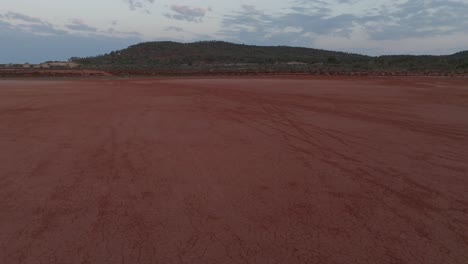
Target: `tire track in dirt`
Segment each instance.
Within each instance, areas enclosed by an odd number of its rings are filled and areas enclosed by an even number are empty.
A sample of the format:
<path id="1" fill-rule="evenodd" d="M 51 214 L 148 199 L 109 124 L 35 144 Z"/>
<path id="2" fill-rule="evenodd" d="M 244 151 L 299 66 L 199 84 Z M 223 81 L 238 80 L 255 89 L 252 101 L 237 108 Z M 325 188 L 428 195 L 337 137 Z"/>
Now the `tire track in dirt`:
<path id="1" fill-rule="evenodd" d="M 468 123 L 458 116 L 468 111 L 464 83 L 448 79 L 434 86 L 418 79 L 296 80 L 218 80 L 129 80 L 111 81 L 41 82 L 24 90 L 0 90 L 0 109 L 8 111 L 27 106 L 28 94 L 35 94 L 30 106 L 38 110 L 0 114 L 0 155 L 8 162 L 0 163 L 0 190 L 4 199 L 0 200 L 0 262 L 15 263 L 365 263 L 460 263 L 467 258 L 468 238 L 464 232 L 468 227 L 468 186 L 465 175 L 468 168 L 466 163 Z"/>
<path id="2" fill-rule="evenodd" d="M 294 122 L 293 118 L 287 117 L 288 110 L 278 108 L 280 104 L 282 108 L 291 107 L 298 107 L 297 103 L 290 105 L 276 101 L 271 102 L 268 97 L 259 99 L 259 97 L 255 96 L 250 98 L 252 104 L 260 104 L 266 115 L 253 114 L 253 118 L 249 118 L 249 113 L 231 109 L 223 113 L 230 113 L 232 119 L 243 124 L 248 123 L 263 134 L 272 135 L 265 131 L 275 130 L 283 136 L 295 153 L 306 155 L 301 159 L 305 164 L 309 160 L 322 156 L 321 161 L 341 170 L 348 175 L 355 175 L 360 182 L 367 182 L 369 189 L 375 189 L 376 196 L 381 191 L 387 195 L 393 196 L 400 201 L 400 206 L 406 206 L 412 209 L 424 208 L 430 212 L 439 213 L 441 212 L 424 201 L 426 195 L 439 197 L 441 193 L 424 185 L 418 184 L 407 174 L 400 171 L 386 170 L 389 165 L 383 165 L 383 169 L 376 166 L 369 166 L 365 169 L 360 161 L 349 155 L 343 154 L 343 148 L 338 151 L 334 151 L 330 144 L 320 144 L 326 138 L 335 140 L 346 147 L 351 146 L 342 139 L 336 140 L 336 136 L 316 126 L 314 130 L 308 130 Z M 438 126 L 422 121 L 410 123 L 410 121 L 400 121 L 388 119 L 385 124 L 394 127 L 402 128 L 417 132 L 439 137 L 439 136 L 453 140 L 459 140 L 467 137 L 467 131 L 461 128 L 449 128 Z M 379 175 L 379 180 L 383 177 L 398 178 L 412 189 L 419 190 L 410 195 L 379 182 L 375 175 Z M 428 238 L 428 234 L 420 229 L 421 223 L 414 223 L 414 218 L 408 218 L 405 223 L 422 238 Z M 354 119 L 358 118 L 367 121 L 375 121 L 374 117 L 367 114 L 352 115 L 337 113 L 332 113 Z M 432 162 L 430 166 L 439 166 L 460 173 L 465 173 L 467 168 L 458 168 Z M 307 147 L 298 147 L 291 143 L 290 139 L 299 140 L 301 145 L 305 143 Z M 396 209 L 391 210 L 399 218 L 406 219 L 400 213 L 396 214 Z M 249 97 L 250 93 L 242 93 L 244 102 Z M 317 110 L 314 106 L 304 107 L 300 104 L 301 108 Z M 462 241 L 464 237 L 459 231 L 455 233 Z M 236 97 L 230 95 L 227 99 L 235 101 Z M 445 196 L 444 199 L 451 200 L 455 198 Z M 295 129 L 295 133 L 289 132 L 291 128 Z M 440 224 L 450 225 L 449 221 Z M 337 161 L 331 162 L 332 157 Z M 226 95 L 218 92 L 221 96 Z M 405 118 L 405 114 L 400 117 Z M 312 169 L 312 165 L 307 166 Z"/>

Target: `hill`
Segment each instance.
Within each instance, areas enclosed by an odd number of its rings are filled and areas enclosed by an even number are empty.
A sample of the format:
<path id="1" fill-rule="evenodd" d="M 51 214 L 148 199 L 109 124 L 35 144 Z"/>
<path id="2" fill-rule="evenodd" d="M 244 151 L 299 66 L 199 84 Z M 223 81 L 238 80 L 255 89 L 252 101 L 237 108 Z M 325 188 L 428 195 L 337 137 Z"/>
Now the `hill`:
<path id="1" fill-rule="evenodd" d="M 155 71 L 170 70 L 174 71 L 205 70 L 215 71 L 220 70 L 246 70 L 269 71 L 315 71 L 319 70 L 328 71 L 421 71 L 467 72 L 468 67 L 468 51 L 446 56 L 415 56 L 405 55 L 372 57 L 363 55 L 308 48 L 281 46 L 258 46 L 238 44 L 219 41 L 204 41 L 192 43 L 162 42 L 150 42 L 137 44 L 122 50 L 94 57 L 82 58 L 72 58 L 72 61 L 77 62 L 85 68 L 136 71 Z"/>
<path id="2" fill-rule="evenodd" d="M 312 63 L 323 62 L 332 58 L 347 61 L 365 59 L 367 56 L 307 48 L 299 48 L 283 46 L 270 47 L 236 44 L 219 41 L 205 41 L 203 42 L 188 43 L 166 42 L 153 42 L 141 43 L 120 51 L 111 52 L 110 54 L 89 58 L 80 59 L 80 63 L 87 63 L 95 65 L 111 65 L 115 64 L 122 65 L 134 64 L 143 65 L 207 64 L 226 63 L 282 63 L 293 62 Z"/>

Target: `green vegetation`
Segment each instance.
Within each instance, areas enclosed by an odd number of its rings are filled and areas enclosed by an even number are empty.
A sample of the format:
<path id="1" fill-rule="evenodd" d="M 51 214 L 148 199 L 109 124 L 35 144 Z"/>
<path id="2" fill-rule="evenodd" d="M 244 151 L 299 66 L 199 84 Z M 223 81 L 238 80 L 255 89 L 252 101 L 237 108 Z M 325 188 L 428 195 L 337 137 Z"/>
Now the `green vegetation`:
<path id="1" fill-rule="evenodd" d="M 219 41 L 204 41 L 192 43 L 162 42 L 150 42 L 138 44 L 119 51 L 115 51 L 108 54 L 86 58 L 71 58 L 71 60 L 78 63 L 85 68 L 142 72 L 169 71 L 188 71 L 192 70 L 207 71 L 225 70 L 238 71 L 244 70 L 248 71 L 299 72 L 328 71 L 362 72 L 367 71 L 421 71 L 428 72 L 432 71 L 445 72 L 465 73 L 468 69 L 468 51 L 462 52 L 447 56 L 412 56 L 406 55 L 373 57 L 355 54 L 314 49 L 282 46 L 269 47 L 238 44 Z"/>

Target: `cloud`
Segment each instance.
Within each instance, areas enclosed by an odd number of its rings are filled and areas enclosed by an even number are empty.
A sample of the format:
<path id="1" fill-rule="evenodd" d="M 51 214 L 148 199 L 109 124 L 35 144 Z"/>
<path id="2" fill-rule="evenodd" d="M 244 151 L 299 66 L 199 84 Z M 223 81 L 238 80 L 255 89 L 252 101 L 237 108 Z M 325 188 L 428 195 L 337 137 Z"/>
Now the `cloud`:
<path id="1" fill-rule="evenodd" d="M 66 60 L 71 57 L 77 56 L 81 57 L 86 56 L 92 56 L 109 52 L 114 50 L 121 49 L 133 44 L 141 42 L 141 39 L 135 36 L 124 37 L 110 36 L 95 34 L 82 35 L 65 33 L 59 34 L 37 34 L 37 32 L 23 29 L 4 21 L 0 21 L 0 34 L 2 37 L 2 52 L 0 52 L 0 63 L 38 63 L 50 60 Z M 40 23 L 33 26 L 40 27 Z"/>
<path id="2" fill-rule="evenodd" d="M 250 5 L 243 5 L 240 10 L 225 16 L 222 22 L 224 28 L 219 33 L 225 38 L 232 41 L 268 45 L 272 43 L 284 45 L 288 45 L 311 46 L 314 35 L 330 34 L 347 36 L 350 32 L 347 27 L 353 24 L 354 16 L 350 15 L 329 16 L 329 13 L 325 12 L 323 8 L 317 10 L 313 9 L 304 8 L 299 11 L 291 10 L 287 13 L 277 14 L 268 14 Z"/>
<path id="3" fill-rule="evenodd" d="M 170 26 L 168 27 L 167 28 L 166 26 L 165 31 L 182 32 L 185 30 L 181 27 L 171 26 Z"/>
<path id="4" fill-rule="evenodd" d="M 110 36 L 124 38 L 137 38 L 141 39 L 142 36 L 141 33 L 134 31 L 119 31 L 112 27 L 111 27 L 106 30 L 101 31 L 97 32 L 99 33 L 93 34 L 97 36 L 102 35 Z"/>
<path id="5" fill-rule="evenodd" d="M 29 16 L 24 14 L 13 12 L 8 12 L 3 16 L 6 18 L 12 20 L 20 20 L 26 22 L 39 24 L 44 23 L 41 19 Z"/>
<path id="6" fill-rule="evenodd" d="M 123 0 L 128 6 L 130 10 L 134 11 L 138 10 L 142 10 L 147 13 L 149 14 L 150 12 L 147 7 L 150 4 L 152 4 L 156 1 L 154 0 Z"/>
<path id="7" fill-rule="evenodd" d="M 452 54 L 461 50 L 466 50 L 467 48 L 466 43 L 468 43 L 468 33 L 455 33 L 447 35 L 439 35 L 420 37 L 421 36 L 407 37 L 399 39 L 377 40 L 372 39 L 363 31 L 358 30 L 350 38 L 327 36 L 319 36 L 315 39 L 314 46 L 320 48 L 334 50 L 344 50 L 357 53 L 362 53 L 370 55 L 384 55 L 407 54 L 422 55 L 431 54 L 435 55 Z"/>
<path id="8" fill-rule="evenodd" d="M 13 12 L 7 12 L 0 18 L 4 23 L 8 23 L 12 29 L 24 31 L 28 31 L 38 35 L 46 35 L 61 34 L 65 34 L 67 31 L 62 30 L 48 22 L 36 17 L 29 16 L 24 14 Z"/>
<path id="9" fill-rule="evenodd" d="M 256 9 L 256 7 L 252 5 L 242 5 L 241 7 L 245 13 L 251 14 L 255 14 L 260 12 Z"/>
<path id="10" fill-rule="evenodd" d="M 7 23 L 12 30 L 28 31 L 33 33 L 37 35 L 47 35 L 62 34 L 67 33 L 63 30 L 62 30 L 48 22 L 36 17 L 32 17 L 24 14 L 13 12 L 8 12 L 0 17 L 4 24 Z"/>
<path id="11" fill-rule="evenodd" d="M 171 5 L 170 8 L 173 12 L 173 14 L 166 14 L 166 17 L 173 19 L 179 20 L 183 20 L 191 22 L 201 22 L 203 18 L 205 16 L 207 12 L 211 11 L 211 8 L 193 7 L 185 5 Z"/>
<path id="12" fill-rule="evenodd" d="M 135 44 L 142 41 L 139 33 L 135 32 L 122 32 L 114 29 L 104 31 L 86 24 L 83 20 L 73 19 L 69 24 L 62 26 L 55 25 L 41 19 L 23 14 L 11 12 L 0 14 L 0 29 L 2 52 L 0 52 L 0 63 L 25 63 L 23 62 L 37 63 L 49 60 L 64 60 L 74 56 L 91 56 L 127 47 L 128 45 Z"/>
<path id="13" fill-rule="evenodd" d="M 361 18 L 361 24 L 365 27 L 372 39 L 379 40 L 389 40 L 408 37 L 427 37 L 437 35 L 449 35 L 455 32 L 467 32 L 468 28 L 468 1 L 413 0 L 402 3 L 393 5 L 391 10 L 383 8 L 379 10 L 376 16 L 369 16 Z"/>
<path id="14" fill-rule="evenodd" d="M 65 25 L 66 28 L 77 31 L 93 32 L 97 32 L 99 30 L 95 27 L 93 27 L 88 25 L 82 20 L 78 19 L 74 19 L 71 24 L 69 24 Z"/>
<path id="15" fill-rule="evenodd" d="M 339 41 L 334 47 L 346 47 L 345 42 L 370 41 L 374 44 L 370 53 L 376 53 L 378 41 L 387 41 L 384 43 L 395 43 L 399 40 L 408 39 L 407 43 L 416 43 L 413 38 L 428 39 L 435 36 L 460 36 L 453 39 L 460 39 L 462 35 L 468 34 L 468 0 L 427 0 L 393 1 L 387 0 L 366 2 L 354 0 L 342 0 L 318 1 L 295 0 L 292 6 L 277 13 L 269 13 L 261 10 L 252 5 L 243 5 L 237 10 L 225 15 L 222 20 L 222 29 L 217 33 L 223 38 L 230 41 L 263 45 L 288 45 L 314 47 L 321 45 L 332 39 Z M 382 45 L 381 53 L 385 51 Z"/>
<path id="16" fill-rule="evenodd" d="M 48 24 L 31 24 L 27 25 L 23 24 L 18 25 L 15 27 L 25 31 L 30 32 L 37 35 L 63 35 L 68 33 L 64 30 L 58 29 L 53 25 L 46 23 Z"/>
<path id="17" fill-rule="evenodd" d="M 67 35 L 69 34 L 82 35 L 86 34 L 90 36 L 113 37 L 125 38 L 129 37 L 136 38 L 141 38 L 141 34 L 133 31 L 119 31 L 112 27 L 106 30 L 101 30 L 96 27 L 89 25 L 84 21 L 80 19 L 72 19 L 70 23 L 60 26 L 38 18 L 19 13 L 8 12 L 5 14 L 0 14 L 0 25 L 3 31 L 4 30 L 8 29 L 12 31 L 27 33 L 38 35 Z M 112 22 L 111 25 L 117 25 L 117 22 Z"/>

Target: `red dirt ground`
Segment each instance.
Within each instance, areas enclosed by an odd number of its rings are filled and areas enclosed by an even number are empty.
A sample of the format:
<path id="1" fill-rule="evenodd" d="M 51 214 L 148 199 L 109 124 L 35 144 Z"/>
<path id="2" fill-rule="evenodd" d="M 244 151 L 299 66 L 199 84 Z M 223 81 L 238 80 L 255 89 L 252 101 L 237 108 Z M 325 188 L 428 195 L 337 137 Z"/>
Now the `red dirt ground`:
<path id="1" fill-rule="evenodd" d="M 377 263 L 468 263 L 468 80 L 436 78 L 389 78 L 243 79 L 156 79 L 52 81 L 0 81 L 0 263 Z"/>
<path id="2" fill-rule="evenodd" d="M 92 77 L 90 76 L 99 77 L 103 77 L 107 76 L 108 77 L 112 76 L 112 74 L 101 71 L 91 70 L 63 70 L 57 69 L 53 70 L 33 69 L 0 69 L 0 77 L 14 78 L 33 77 Z"/>

